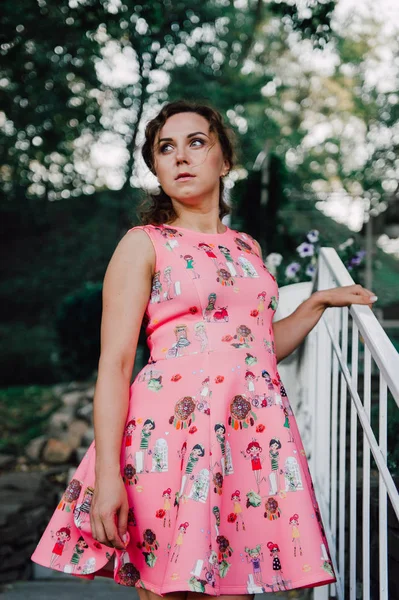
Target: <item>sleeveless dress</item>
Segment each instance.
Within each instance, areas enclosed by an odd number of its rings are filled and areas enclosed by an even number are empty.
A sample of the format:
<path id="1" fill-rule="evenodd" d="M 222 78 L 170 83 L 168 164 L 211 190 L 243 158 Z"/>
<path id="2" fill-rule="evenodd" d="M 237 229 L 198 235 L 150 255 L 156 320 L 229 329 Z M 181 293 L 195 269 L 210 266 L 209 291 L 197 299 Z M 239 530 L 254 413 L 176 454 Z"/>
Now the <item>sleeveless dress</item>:
<path id="1" fill-rule="evenodd" d="M 278 285 L 260 257 L 252 236 L 228 228 L 220 234 L 206 234 L 179 227 L 149 225 L 132 228 L 143 229 L 152 241 L 156 255 L 156 267 L 144 320 L 151 357 L 131 384 L 128 416 L 121 446 L 120 465 L 129 500 L 128 530 L 125 551 L 107 547 L 92 538 L 89 513 L 95 485 L 95 444 L 94 440 L 77 468 L 32 556 L 33 561 L 53 569 L 92 579 L 97 575 L 112 577 L 119 584 L 144 588 L 159 594 L 187 589 L 212 595 L 261 593 L 322 585 L 336 581 L 303 445 L 287 395 L 278 373 L 271 322 L 278 303 Z"/>

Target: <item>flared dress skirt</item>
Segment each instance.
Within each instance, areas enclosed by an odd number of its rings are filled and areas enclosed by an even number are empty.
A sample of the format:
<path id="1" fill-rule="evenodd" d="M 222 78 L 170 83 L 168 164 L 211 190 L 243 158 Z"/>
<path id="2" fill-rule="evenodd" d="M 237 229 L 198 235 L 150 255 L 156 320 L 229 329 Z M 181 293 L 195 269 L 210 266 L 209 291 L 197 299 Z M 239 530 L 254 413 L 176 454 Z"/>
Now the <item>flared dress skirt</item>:
<path id="1" fill-rule="evenodd" d="M 152 241 L 156 255 L 156 267 L 144 320 L 150 358 L 131 384 L 128 413 L 121 445 L 120 468 L 128 496 L 129 516 L 125 550 L 112 549 L 93 539 L 90 524 L 90 509 L 95 487 L 95 440 L 90 446 L 66 488 L 31 558 L 43 566 L 81 577 L 109 576 L 121 585 L 141 587 L 161 595 L 174 591 L 190 590 L 211 595 L 260 593 L 323 585 L 336 580 L 307 461 L 293 411 L 277 369 L 272 321 L 279 300 L 276 280 L 263 263 L 252 236 L 227 228 L 223 234 L 208 234 L 166 225 L 149 225 L 132 228 L 144 230 Z"/>

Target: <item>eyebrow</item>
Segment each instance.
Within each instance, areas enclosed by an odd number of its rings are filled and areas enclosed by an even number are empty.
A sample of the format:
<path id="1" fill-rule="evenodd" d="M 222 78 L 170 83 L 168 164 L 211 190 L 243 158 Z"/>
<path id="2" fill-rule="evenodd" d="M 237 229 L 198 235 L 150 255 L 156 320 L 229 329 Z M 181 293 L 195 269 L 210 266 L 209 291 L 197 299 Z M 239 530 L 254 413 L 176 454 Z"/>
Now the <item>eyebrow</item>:
<path id="1" fill-rule="evenodd" d="M 190 138 L 194 136 L 199 134 L 204 135 L 207 137 L 209 137 L 208 135 L 200 131 L 196 131 L 198 132 L 194 132 L 187 135 L 187 138 Z M 158 144 L 163 141 L 173 141 L 173 138 L 161 138 L 160 140 L 159 138 Z"/>

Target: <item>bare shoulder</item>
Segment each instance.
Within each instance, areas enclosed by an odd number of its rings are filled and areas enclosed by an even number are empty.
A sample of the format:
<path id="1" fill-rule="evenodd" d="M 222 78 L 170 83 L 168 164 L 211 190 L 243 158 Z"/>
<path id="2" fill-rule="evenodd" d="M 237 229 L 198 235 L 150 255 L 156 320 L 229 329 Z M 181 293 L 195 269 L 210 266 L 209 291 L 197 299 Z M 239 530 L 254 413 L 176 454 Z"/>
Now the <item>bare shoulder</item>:
<path id="1" fill-rule="evenodd" d="M 133 264 L 142 269 L 147 267 L 152 274 L 154 272 L 156 255 L 154 247 L 150 237 L 143 229 L 136 227 L 131 229 L 122 237 L 115 250 L 113 258 L 121 262 Z"/>

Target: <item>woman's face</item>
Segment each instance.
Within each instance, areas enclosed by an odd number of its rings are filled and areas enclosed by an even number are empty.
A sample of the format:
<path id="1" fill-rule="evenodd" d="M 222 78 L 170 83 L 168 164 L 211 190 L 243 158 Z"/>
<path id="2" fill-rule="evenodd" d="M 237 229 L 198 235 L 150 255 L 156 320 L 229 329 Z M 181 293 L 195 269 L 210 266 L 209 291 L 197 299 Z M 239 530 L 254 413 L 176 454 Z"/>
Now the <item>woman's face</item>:
<path id="1" fill-rule="evenodd" d="M 209 124 L 208 120 L 195 112 L 179 113 L 168 118 L 155 140 L 153 151 L 155 170 L 160 184 L 164 191 L 171 199 L 184 204 L 196 205 L 200 201 L 208 200 L 218 205 L 219 199 L 219 183 L 221 175 L 228 172 L 229 164 L 224 158 L 217 134 L 209 131 Z M 178 179 L 178 175 L 184 172 L 193 176 L 186 178 Z"/>

